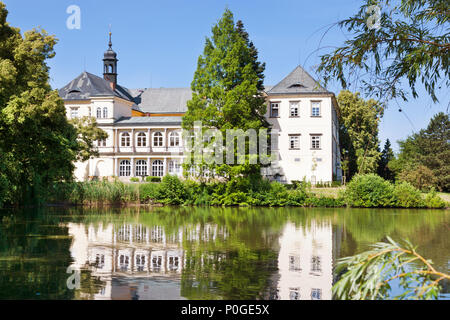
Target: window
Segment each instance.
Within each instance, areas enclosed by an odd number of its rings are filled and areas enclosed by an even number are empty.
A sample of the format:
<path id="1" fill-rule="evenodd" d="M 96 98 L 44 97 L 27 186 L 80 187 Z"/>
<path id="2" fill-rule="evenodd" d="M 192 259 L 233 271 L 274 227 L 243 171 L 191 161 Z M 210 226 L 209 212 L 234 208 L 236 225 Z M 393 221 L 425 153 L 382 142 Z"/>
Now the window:
<path id="1" fill-rule="evenodd" d="M 297 272 L 301 271 L 300 264 L 300 256 L 296 255 L 295 256 L 293 255 L 294 256 L 289 256 L 289 271 Z"/>
<path id="2" fill-rule="evenodd" d="M 103 110 L 103 118 L 107 119 L 108 117 L 108 109 L 106 106 Z"/>
<path id="3" fill-rule="evenodd" d="M 290 105 L 290 117 L 295 118 L 295 117 L 299 117 L 299 103 L 298 101 L 296 102 L 291 102 Z"/>
<path id="4" fill-rule="evenodd" d="M 170 147 L 179 147 L 180 145 L 180 136 L 178 132 L 171 132 L 169 135 L 169 143 Z"/>
<path id="5" fill-rule="evenodd" d="M 152 267 L 153 271 L 157 271 L 156 272 L 160 271 L 160 270 L 162 266 L 162 256 L 153 256 L 152 259 Z"/>
<path id="6" fill-rule="evenodd" d="M 289 136 L 290 144 L 290 150 L 299 150 L 300 148 L 300 135 L 291 135 Z"/>
<path id="7" fill-rule="evenodd" d="M 317 289 L 313 288 L 311 291 L 311 299 L 314 300 L 322 300 L 322 291 L 321 289 Z"/>
<path id="8" fill-rule="evenodd" d="M 155 160 L 152 165 L 152 176 L 157 177 L 163 177 L 164 173 L 164 165 L 163 161 L 159 160 Z"/>
<path id="9" fill-rule="evenodd" d="M 147 145 L 147 137 L 145 133 L 144 132 L 140 132 L 137 136 L 137 147 L 146 147 Z"/>
<path id="10" fill-rule="evenodd" d="M 140 272 L 144 271 L 145 263 L 146 259 L 145 255 L 139 254 L 137 254 L 135 260 L 136 258 L 136 268 L 138 272 Z"/>
<path id="11" fill-rule="evenodd" d="M 321 149 L 321 136 L 319 135 L 312 135 L 311 138 L 311 149 L 315 149 L 316 150 Z"/>
<path id="12" fill-rule="evenodd" d="M 128 160 L 123 160 L 120 162 L 119 171 L 119 176 L 124 177 L 130 177 L 131 175 L 131 162 Z"/>
<path id="13" fill-rule="evenodd" d="M 79 117 L 79 108 L 71 108 L 70 111 L 70 115 L 71 119 L 74 119 Z"/>
<path id="14" fill-rule="evenodd" d="M 179 257 L 171 256 L 173 257 L 169 257 L 168 266 L 169 271 L 177 271 L 179 267 Z"/>
<path id="15" fill-rule="evenodd" d="M 104 269 L 103 268 L 105 264 L 105 255 L 102 255 L 98 254 L 97 253 L 96 258 L 95 264 L 96 268 L 100 269 Z"/>
<path id="16" fill-rule="evenodd" d="M 147 176 L 147 161 L 145 160 L 138 160 L 136 163 L 136 176 L 139 177 L 143 177 Z"/>
<path id="17" fill-rule="evenodd" d="M 101 108 L 97 108 L 96 114 L 97 112 L 97 117 L 99 120 L 102 116 L 102 112 Z"/>
<path id="18" fill-rule="evenodd" d="M 270 117 L 275 118 L 279 117 L 279 108 L 280 104 L 278 103 L 271 103 L 270 108 Z"/>
<path id="19" fill-rule="evenodd" d="M 321 266 L 321 258 L 318 256 L 313 256 L 311 260 L 311 271 L 314 272 L 320 272 L 322 271 Z"/>
<path id="20" fill-rule="evenodd" d="M 119 267 L 121 271 L 127 271 L 130 263 L 130 259 L 129 256 L 125 255 L 120 255 L 119 260 Z"/>
<path id="21" fill-rule="evenodd" d="M 311 115 L 313 117 L 321 117 L 321 102 L 312 102 Z"/>
<path id="22" fill-rule="evenodd" d="M 170 160 L 169 163 L 169 174 L 180 174 L 181 172 L 181 165 L 179 161 L 177 160 Z"/>
<path id="23" fill-rule="evenodd" d="M 106 140 L 99 140 L 97 141 L 98 147 L 106 147 L 107 143 Z"/>
<path id="24" fill-rule="evenodd" d="M 163 147 L 164 145 L 164 137 L 162 133 L 160 132 L 156 132 L 153 136 L 153 146 L 156 147 Z"/>
<path id="25" fill-rule="evenodd" d="M 300 300 L 300 289 L 298 288 L 290 288 L 290 300 Z"/>
<path id="26" fill-rule="evenodd" d="M 125 132 L 121 134 L 121 147 L 130 147 L 131 145 L 131 137 L 129 133 L 127 132 Z"/>

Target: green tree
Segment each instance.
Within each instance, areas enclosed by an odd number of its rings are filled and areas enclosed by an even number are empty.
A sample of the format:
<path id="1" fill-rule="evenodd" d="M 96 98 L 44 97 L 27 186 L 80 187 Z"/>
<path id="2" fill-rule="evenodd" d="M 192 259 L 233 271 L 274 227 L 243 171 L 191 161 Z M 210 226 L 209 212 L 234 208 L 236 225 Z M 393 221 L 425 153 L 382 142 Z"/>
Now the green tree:
<path id="1" fill-rule="evenodd" d="M 337 99 L 339 104 L 340 111 L 339 116 L 342 156 L 347 172 L 345 172 L 348 181 L 355 173 L 373 173 L 377 171 L 377 167 L 380 156 L 378 149 L 379 144 L 378 135 L 378 126 L 383 114 L 383 109 L 379 102 L 372 99 L 366 101 L 360 97 L 360 93 L 355 93 L 345 90 L 339 94 Z"/>
<path id="2" fill-rule="evenodd" d="M 76 128 L 78 135 L 78 155 L 77 160 L 83 161 L 87 161 L 91 157 L 98 157 L 98 151 L 94 145 L 94 141 L 104 140 L 108 138 L 108 134 L 103 130 L 97 127 L 97 122 L 95 118 L 91 117 L 84 117 L 82 118 L 76 118 L 71 120 L 70 123 Z"/>
<path id="3" fill-rule="evenodd" d="M 2 196 L 11 203 L 18 204 L 31 203 L 36 204 L 42 201 L 49 187 L 56 181 L 64 181 L 71 180 L 74 168 L 73 163 L 81 151 L 85 150 L 82 139 L 78 141 L 78 130 L 66 119 L 66 109 L 56 90 L 52 90 L 49 84 L 49 68 L 45 61 L 55 56 L 54 47 L 57 41 L 54 36 L 50 36 L 43 30 L 32 29 L 22 35 L 19 29 L 10 26 L 6 21 L 8 13 L 4 4 L 0 1 L 0 147 L 5 161 L 0 168 L 0 177 L 8 182 L 8 193 Z"/>
<path id="4" fill-rule="evenodd" d="M 420 81 L 434 101 L 437 101 L 435 90 L 445 81 L 448 88 L 450 83 L 449 52 L 450 48 L 449 39 L 449 21 L 448 0 L 365 0 L 359 11 L 353 16 L 338 23 L 339 27 L 348 31 L 352 36 L 343 46 L 321 57 L 321 63 L 318 70 L 322 72 L 326 83 L 331 79 L 338 79 L 345 89 L 350 84 L 358 83 L 368 94 L 373 95 L 378 99 L 387 99 L 400 97 L 407 101 L 408 93 L 402 88 L 402 84 L 407 80 L 414 98 L 419 97 L 415 86 Z M 371 5 L 376 5 L 381 9 L 379 28 L 370 23 L 376 17 L 370 9 Z"/>
<path id="5" fill-rule="evenodd" d="M 442 191 L 450 191 L 450 120 L 449 115 L 441 112 L 435 115 L 431 120 L 427 128 L 409 137 L 405 140 L 399 142 L 400 150 L 398 157 L 390 162 L 389 166 L 396 174 L 399 180 L 406 181 L 421 189 L 434 187 Z"/>
<path id="6" fill-rule="evenodd" d="M 183 128 L 187 130 L 193 130 L 195 121 L 199 121 L 209 129 L 220 131 L 225 140 L 227 130 L 237 129 L 246 130 L 253 129 L 257 132 L 262 128 L 267 128 L 268 124 L 264 116 L 267 110 L 264 98 L 261 91 L 263 84 L 265 65 L 258 62 L 258 54 L 241 22 L 235 25 L 233 15 L 230 10 L 226 10 L 219 22 L 212 29 L 212 38 L 207 38 L 203 54 L 198 58 L 198 66 L 191 86 L 193 91 L 192 100 L 188 102 L 188 110 L 183 120 Z M 246 141 L 246 156 L 243 164 L 228 165 L 213 164 L 208 166 L 209 170 L 227 178 L 238 176 L 246 176 L 260 173 L 260 165 L 250 164 L 249 147 L 250 142 Z M 203 169 L 203 165 L 195 165 L 196 169 Z M 187 164 L 186 169 L 192 168 L 192 164 Z M 214 137 L 209 143 L 217 142 Z M 226 151 L 223 158 L 226 159 Z"/>
<path id="7" fill-rule="evenodd" d="M 384 178 L 385 179 L 393 182 L 395 178 L 395 177 L 394 173 L 390 170 L 388 166 L 389 162 L 393 160 L 395 157 L 394 153 L 391 147 L 391 144 L 389 139 L 387 139 L 379 161 L 378 164 L 378 175 Z"/>

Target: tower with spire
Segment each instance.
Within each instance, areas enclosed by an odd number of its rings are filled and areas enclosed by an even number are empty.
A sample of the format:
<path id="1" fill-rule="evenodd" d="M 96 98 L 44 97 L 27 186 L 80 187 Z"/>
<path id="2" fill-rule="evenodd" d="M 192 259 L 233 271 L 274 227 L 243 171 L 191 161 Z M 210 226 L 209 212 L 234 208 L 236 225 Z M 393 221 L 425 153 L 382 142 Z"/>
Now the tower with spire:
<path id="1" fill-rule="evenodd" d="M 103 73 L 104 79 L 110 82 L 112 86 L 112 87 L 114 91 L 117 85 L 117 62 L 118 64 L 117 54 L 112 48 L 112 34 L 110 30 L 109 35 L 109 47 L 107 51 L 105 52 L 103 61 L 104 63 L 104 71 Z"/>

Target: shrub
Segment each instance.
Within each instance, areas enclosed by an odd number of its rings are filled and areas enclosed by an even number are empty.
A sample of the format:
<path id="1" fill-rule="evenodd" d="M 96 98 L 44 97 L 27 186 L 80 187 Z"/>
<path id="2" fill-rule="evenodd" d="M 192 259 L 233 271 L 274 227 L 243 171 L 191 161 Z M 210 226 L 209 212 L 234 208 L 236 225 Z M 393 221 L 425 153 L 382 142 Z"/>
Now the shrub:
<path id="1" fill-rule="evenodd" d="M 409 208 L 419 208 L 424 206 L 424 202 L 422 198 L 421 192 L 408 182 L 397 183 L 394 187 L 394 194 L 396 202 L 396 207 Z"/>
<path id="2" fill-rule="evenodd" d="M 447 205 L 445 201 L 440 197 L 439 196 L 434 189 L 433 187 L 431 191 L 426 196 L 424 201 L 427 208 L 431 208 L 436 209 L 445 208 Z"/>
<path id="3" fill-rule="evenodd" d="M 157 200 L 158 200 L 165 204 L 176 205 L 183 204 L 188 198 L 188 194 L 186 191 L 185 187 L 180 179 L 176 176 L 168 175 L 163 178 L 161 183 L 158 187 L 157 194 Z"/>
<path id="4" fill-rule="evenodd" d="M 348 185 L 345 192 L 345 201 L 349 206 L 356 207 L 389 207 L 395 205 L 394 188 L 391 183 L 374 174 L 369 174 L 365 175 L 356 175 Z"/>
<path id="5" fill-rule="evenodd" d="M 131 179 L 130 177 L 130 181 L 136 183 L 140 182 L 140 179 L 136 177 L 132 177 Z"/>
<path id="6" fill-rule="evenodd" d="M 308 197 L 305 202 L 305 205 L 315 207 L 341 207 L 345 206 L 345 201 L 342 199 L 338 199 L 326 197 L 321 197 L 319 198 L 315 196 L 311 196 L 313 197 Z"/>
<path id="7" fill-rule="evenodd" d="M 149 176 L 148 178 L 147 176 L 145 181 L 148 182 L 158 183 L 162 181 L 161 177 L 153 177 Z"/>
<path id="8" fill-rule="evenodd" d="M 141 202 L 149 202 L 156 199 L 158 195 L 158 185 L 153 183 L 144 183 L 146 184 L 141 184 L 139 187 L 140 198 Z"/>

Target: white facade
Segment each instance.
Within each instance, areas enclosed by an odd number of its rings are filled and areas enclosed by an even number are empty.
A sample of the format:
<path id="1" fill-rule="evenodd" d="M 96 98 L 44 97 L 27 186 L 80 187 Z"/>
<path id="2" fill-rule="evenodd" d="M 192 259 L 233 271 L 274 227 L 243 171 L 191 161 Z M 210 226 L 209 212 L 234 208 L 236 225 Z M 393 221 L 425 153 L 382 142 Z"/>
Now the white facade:
<path id="1" fill-rule="evenodd" d="M 128 90 L 86 72 L 60 91 L 65 103 L 68 118 L 90 116 L 96 118 L 99 126 L 109 135 L 107 139 L 98 143 L 100 157 L 76 164 L 75 177 L 80 181 L 102 178 L 118 177 L 122 180 L 127 181 L 134 177 L 151 176 L 163 177 L 168 174 L 182 176 L 183 144 L 181 133 L 181 125 L 182 117 L 187 109 L 186 89 L 162 89 L 152 95 L 145 90 Z M 314 81 L 304 70 L 299 67 L 278 85 L 266 92 L 268 108 L 267 118 L 272 128 L 272 151 L 276 156 L 277 161 L 269 168 L 263 168 L 263 174 L 271 179 L 286 183 L 294 181 L 326 182 L 341 181 L 341 176 L 337 112 L 338 106 L 334 95 L 322 88 L 316 90 L 313 85 Z M 154 105 L 158 106 L 158 112 L 154 112 Z"/>

